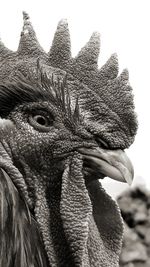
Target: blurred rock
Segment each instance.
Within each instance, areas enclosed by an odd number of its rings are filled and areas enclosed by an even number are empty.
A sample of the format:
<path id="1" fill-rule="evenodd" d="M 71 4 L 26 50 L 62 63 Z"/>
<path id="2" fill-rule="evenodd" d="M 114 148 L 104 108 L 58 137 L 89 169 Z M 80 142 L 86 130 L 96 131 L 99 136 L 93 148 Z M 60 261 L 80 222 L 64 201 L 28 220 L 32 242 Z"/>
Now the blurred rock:
<path id="1" fill-rule="evenodd" d="M 150 193 L 143 188 L 137 188 L 133 189 L 130 189 L 123 193 L 118 197 L 118 201 L 125 224 L 125 229 L 123 243 L 122 251 L 120 257 L 120 267 L 150 267 Z"/>
<path id="2" fill-rule="evenodd" d="M 147 233 L 147 229 L 146 225 L 142 225 L 138 224 L 140 225 L 136 225 L 135 230 L 140 237 L 144 239 L 145 238 Z"/>
<path id="3" fill-rule="evenodd" d="M 150 225 L 147 229 L 145 237 L 145 243 L 149 248 L 150 251 Z"/>
<path id="4" fill-rule="evenodd" d="M 145 262 L 148 260 L 148 256 L 146 247 L 141 243 L 140 239 L 137 234 L 126 225 L 125 229 L 123 247 L 122 252 L 120 257 L 120 261 L 123 265 L 124 264 L 132 262 Z"/>

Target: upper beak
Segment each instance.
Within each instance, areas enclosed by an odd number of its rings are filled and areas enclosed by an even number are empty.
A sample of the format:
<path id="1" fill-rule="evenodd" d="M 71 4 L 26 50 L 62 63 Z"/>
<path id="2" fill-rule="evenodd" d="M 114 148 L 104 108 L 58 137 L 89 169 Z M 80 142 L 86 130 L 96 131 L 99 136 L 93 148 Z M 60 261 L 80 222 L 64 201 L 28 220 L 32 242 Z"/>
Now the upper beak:
<path id="1" fill-rule="evenodd" d="M 97 147 L 99 148 L 93 148 L 89 149 L 85 148 L 79 148 L 78 151 L 82 154 L 85 159 L 87 159 L 91 161 L 98 166 L 101 173 L 111 178 L 122 182 L 127 182 L 130 186 L 132 182 L 134 175 L 134 170 L 132 164 L 130 160 L 124 151 L 120 149 L 114 150 L 109 150 L 101 148 Z"/>

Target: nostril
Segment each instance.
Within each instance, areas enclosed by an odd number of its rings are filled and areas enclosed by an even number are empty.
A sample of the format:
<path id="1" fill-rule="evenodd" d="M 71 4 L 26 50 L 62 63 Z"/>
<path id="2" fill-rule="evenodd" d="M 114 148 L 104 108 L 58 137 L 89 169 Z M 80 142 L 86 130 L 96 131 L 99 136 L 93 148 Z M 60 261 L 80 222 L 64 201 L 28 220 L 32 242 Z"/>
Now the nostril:
<path id="1" fill-rule="evenodd" d="M 106 141 L 104 141 L 101 137 L 97 136 L 95 136 L 95 141 L 97 142 L 98 146 L 102 148 L 107 149 L 109 148 L 108 143 L 107 145 Z"/>

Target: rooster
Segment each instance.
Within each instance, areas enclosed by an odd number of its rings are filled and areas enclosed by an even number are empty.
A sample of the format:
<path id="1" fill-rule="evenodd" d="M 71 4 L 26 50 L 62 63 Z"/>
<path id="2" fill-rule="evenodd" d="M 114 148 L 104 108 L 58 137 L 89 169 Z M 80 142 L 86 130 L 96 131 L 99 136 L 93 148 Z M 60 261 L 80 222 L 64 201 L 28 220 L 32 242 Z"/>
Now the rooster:
<path id="1" fill-rule="evenodd" d="M 7 267 L 79 267 L 87 266 L 116 267 L 118 264 L 122 241 L 123 225 L 119 209 L 116 203 L 103 189 L 99 180 L 107 176 L 119 181 L 131 183 L 133 178 L 133 167 L 124 150 L 132 144 L 137 130 L 137 121 L 134 106 L 132 91 L 128 81 L 128 71 L 124 70 L 118 77 L 118 68 L 117 57 L 114 53 L 102 68 L 98 70 L 99 41 L 99 33 L 94 33 L 87 44 L 83 47 L 75 58 L 71 58 L 70 37 L 67 22 L 64 20 L 59 22 L 49 54 L 44 52 L 37 39 L 28 14 L 23 12 L 24 22 L 18 49 L 15 53 L 6 48 L 1 41 L 0 46 L 0 182 L 0 267 Z"/>

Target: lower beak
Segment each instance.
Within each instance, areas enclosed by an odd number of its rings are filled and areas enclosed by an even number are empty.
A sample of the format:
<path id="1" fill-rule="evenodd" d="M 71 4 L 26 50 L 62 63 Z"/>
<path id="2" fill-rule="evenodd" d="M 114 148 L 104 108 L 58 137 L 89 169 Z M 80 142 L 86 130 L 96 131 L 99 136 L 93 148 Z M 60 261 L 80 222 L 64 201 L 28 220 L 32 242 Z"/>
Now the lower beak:
<path id="1" fill-rule="evenodd" d="M 94 148 L 90 149 L 84 148 L 79 148 L 78 151 L 82 154 L 84 158 L 89 160 L 95 165 L 93 166 L 98 166 L 98 168 L 102 174 L 111 178 L 122 182 L 127 182 L 130 186 L 132 182 L 134 175 L 134 170 L 132 164 L 130 160 L 124 151 L 120 149 L 116 150 L 110 150 L 99 148 Z"/>

